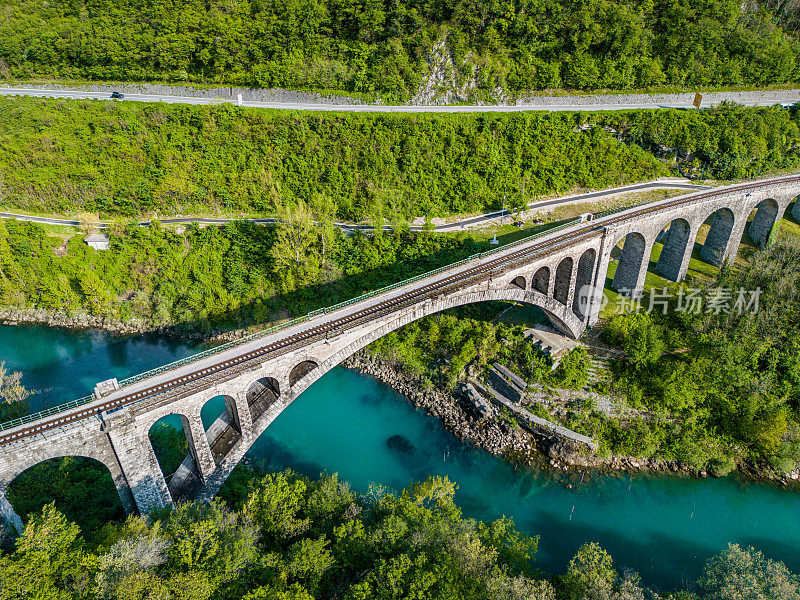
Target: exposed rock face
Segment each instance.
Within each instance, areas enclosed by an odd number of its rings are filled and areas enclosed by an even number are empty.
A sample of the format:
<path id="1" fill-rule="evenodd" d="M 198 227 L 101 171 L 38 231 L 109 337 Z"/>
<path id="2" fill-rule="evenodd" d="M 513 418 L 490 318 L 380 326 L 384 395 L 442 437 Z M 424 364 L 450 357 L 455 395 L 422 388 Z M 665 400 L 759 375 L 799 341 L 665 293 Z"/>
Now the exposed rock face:
<path id="1" fill-rule="evenodd" d="M 477 104 L 508 104 L 510 99 L 499 86 L 490 92 L 479 89 L 480 67 L 471 53 L 464 57 L 460 66 L 456 65 L 447 44 L 447 34 L 443 34 L 434 44 L 429 51 L 427 60 L 430 73 L 423 77 L 416 93 L 409 103 L 413 105 L 443 105 L 462 102 L 473 102 Z"/>

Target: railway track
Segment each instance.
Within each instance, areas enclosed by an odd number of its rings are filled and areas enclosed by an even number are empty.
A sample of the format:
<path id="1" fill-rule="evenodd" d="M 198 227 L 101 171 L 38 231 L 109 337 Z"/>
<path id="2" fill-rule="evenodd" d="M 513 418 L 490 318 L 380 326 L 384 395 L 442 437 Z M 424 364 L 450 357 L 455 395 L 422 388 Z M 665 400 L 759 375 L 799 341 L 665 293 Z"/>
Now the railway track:
<path id="1" fill-rule="evenodd" d="M 304 330 L 260 348 L 154 386 L 101 403 L 34 422 L 27 426 L 11 429 L 0 435 L 0 445 L 8 444 L 57 427 L 147 401 L 147 406 L 166 403 L 208 387 L 212 384 L 230 379 L 245 371 L 256 368 L 261 362 L 318 340 L 327 338 L 345 328 L 375 320 L 423 301 L 443 295 L 466 286 L 495 278 L 522 260 L 531 262 L 546 254 L 578 242 L 592 235 L 600 235 L 606 226 L 632 220 L 685 204 L 730 193 L 739 193 L 757 189 L 761 187 L 800 182 L 800 175 L 793 175 L 764 182 L 743 184 L 669 200 L 618 215 L 612 215 L 495 259 L 463 269 L 444 278 L 341 317 Z"/>

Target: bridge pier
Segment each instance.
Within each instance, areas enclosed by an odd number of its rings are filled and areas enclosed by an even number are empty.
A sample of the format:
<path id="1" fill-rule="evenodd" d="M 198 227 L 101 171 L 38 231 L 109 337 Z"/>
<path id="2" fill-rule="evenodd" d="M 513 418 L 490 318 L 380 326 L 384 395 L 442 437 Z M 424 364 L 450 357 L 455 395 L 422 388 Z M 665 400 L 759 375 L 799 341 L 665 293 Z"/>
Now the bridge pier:
<path id="1" fill-rule="evenodd" d="M 714 266 L 721 267 L 723 263 L 735 261 L 741 241 L 747 227 L 746 215 L 735 223 L 723 255 L 723 260 Z"/>
<path id="2" fill-rule="evenodd" d="M 135 513 L 136 508 L 136 504 L 127 480 L 117 457 L 116 461 L 105 465 L 109 470 L 123 508 L 127 514 Z"/>
<path id="3" fill-rule="evenodd" d="M 214 471 L 216 466 L 208 439 L 200 415 L 201 404 L 190 417 L 182 415 L 183 424 L 190 452 L 194 460 L 200 477 L 204 480 L 208 478 Z"/>
<path id="4" fill-rule="evenodd" d="M 586 316 L 584 321 L 589 328 L 594 325 L 599 319 L 599 315 L 605 299 L 604 295 L 608 269 L 611 261 L 611 253 L 614 247 L 613 245 L 609 245 L 609 238 L 604 234 L 598 249 L 594 272 L 592 282 L 593 287 L 592 294 L 589 300 L 586 309 Z"/>
<path id="5" fill-rule="evenodd" d="M 119 426 L 109 429 L 109 436 L 116 452 L 122 471 L 125 475 L 133 499 L 140 514 L 147 514 L 156 509 L 163 508 L 172 504 L 172 499 L 168 486 L 158 463 L 156 456 L 146 431 L 143 436 L 136 429 L 132 419 L 127 423 L 123 423 Z"/>
<path id="6" fill-rule="evenodd" d="M 654 238 L 650 236 L 646 237 L 640 233 L 634 232 L 626 236 L 622 252 L 620 256 L 611 286 L 613 290 L 619 293 L 627 292 L 634 293 L 642 290 L 647 272 L 654 242 Z"/>
<path id="7" fill-rule="evenodd" d="M 697 228 L 684 219 L 675 219 L 671 224 L 664 240 L 662 250 L 655 268 L 657 273 L 666 279 L 677 282 L 682 280 L 685 276 L 691 257 L 693 241 L 696 235 Z"/>
<path id="8" fill-rule="evenodd" d="M 247 392 L 245 390 L 234 393 L 233 398 L 234 398 L 235 406 L 238 416 L 240 431 L 241 435 L 245 436 L 245 433 L 251 431 L 253 426 L 252 414 L 251 414 L 249 405 L 247 401 Z"/>
<path id="9" fill-rule="evenodd" d="M 716 212 L 707 235 L 700 252 L 700 257 L 703 261 L 713 265 L 719 267 L 732 255 L 738 251 L 739 241 L 744 231 L 747 215 L 739 211 L 739 214 L 735 214 L 729 209 L 725 208 Z"/>

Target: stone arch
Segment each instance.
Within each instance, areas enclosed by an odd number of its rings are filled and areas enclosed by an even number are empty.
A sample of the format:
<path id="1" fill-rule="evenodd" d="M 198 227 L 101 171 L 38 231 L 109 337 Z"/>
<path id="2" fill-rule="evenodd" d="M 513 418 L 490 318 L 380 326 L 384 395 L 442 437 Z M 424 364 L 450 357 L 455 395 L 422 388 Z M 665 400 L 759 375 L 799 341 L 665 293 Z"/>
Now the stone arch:
<path id="1" fill-rule="evenodd" d="M 162 415 L 150 425 L 147 434 L 150 445 L 173 500 L 188 496 L 197 488 L 202 485 L 202 476 L 199 459 L 189 419 L 186 415 L 173 411 Z M 170 435 L 165 428 L 170 427 L 175 428 L 175 424 L 168 421 L 179 419 L 187 446 L 187 455 L 179 462 L 180 451 L 169 453 L 157 448 L 153 443 L 154 432 Z"/>
<path id="2" fill-rule="evenodd" d="M 637 290 L 640 285 L 639 279 L 642 272 L 645 259 L 645 251 L 647 244 L 644 236 L 638 232 L 631 232 L 624 238 L 624 242 L 611 286 L 614 291 L 620 292 Z"/>
<path id="3" fill-rule="evenodd" d="M 532 289 L 546 295 L 548 294 L 551 273 L 549 267 L 543 266 L 536 271 L 532 279 Z"/>
<path id="4" fill-rule="evenodd" d="M 0 508 L 0 516 L 4 516 L 19 530 L 26 515 L 39 511 L 45 503 L 34 502 L 29 496 L 31 491 L 38 491 L 37 497 L 47 498 L 48 502 L 54 501 L 58 509 L 66 514 L 69 519 L 83 526 L 95 521 L 101 525 L 111 520 L 123 518 L 126 510 L 126 501 L 120 493 L 112 471 L 105 462 L 95 457 L 80 455 L 67 455 L 44 459 L 21 470 L 11 479 L 4 483 L 2 490 L 7 506 Z M 60 486 L 59 475 L 65 475 L 65 470 L 74 483 L 79 483 L 83 477 L 88 477 L 85 485 L 75 485 L 67 489 Z M 67 506 L 80 506 L 81 510 L 75 514 L 67 510 Z M 17 485 L 24 486 L 23 490 L 16 490 Z M 93 509 L 89 512 L 82 510 L 84 507 Z M 67 498 L 66 493 L 72 494 Z"/>
<path id="5" fill-rule="evenodd" d="M 516 277 L 510 282 L 510 286 L 518 288 L 523 290 L 527 289 L 527 283 L 525 277 L 520 275 Z"/>
<path id="6" fill-rule="evenodd" d="M 267 409 L 277 402 L 281 395 L 280 384 L 276 378 L 267 376 L 259 379 L 252 383 L 248 388 L 246 394 L 246 399 L 251 415 L 252 422 L 255 423 L 264 413 Z"/>
<path id="7" fill-rule="evenodd" d="M 767 198 L 758 203 L 755 208 L 755 214 L 750 223 L 748 230 L 749 235 L 754 244 L 762 248 L 767 246 L 771 234 L 779 216 L 779 206 L 777 201 L 771 198 Z"/>
<path id="8" fill-rule="evenodd" d="M 723 207 L 716 210 L 707 218 L 705 222 L 710 224 L 710 227 L 700 252 L 700 258 L 704 261 L 718 267 L 722 265 L 726 257 L 726 253 L 734 226 L 735 216 L 732 210 L 726 207 Z"/>
<path id="9" fill-rule="evenodd" d="M 686 267 L 691 254 L 691 248 L 689 248 L 689 242 L 691 235 L 691 227 L 688 221 L 682 218 L 675 218 L 669 225 L 663 240 L 663 246 L 655 268 L 657 273 L 672 281 L 680 281 L 684 276 Z M 687 257 L 687 250 L 690 255 Z"/>
<path id="10" fill-rule="evenodd" d="M 562 304 L 566 305 L 568 301 L 573 268 L 573 259 L 570 257 L 565 257 L 558 265 L 556 271 L 553 293 L 553 298 Z"/>
<path id="11" fill-rule="evenodd" d="M 305 359 L 296 364 L 289 373 L 288 381 L 290 387 L 294 387 L 297 382 L 302 379 L 320 365 L 316 360 L 309 359 Z"/>
<path id="12" fill-rule="evenodd" d="M 592 282 L 597 252 L 593 247 L 585 251 L 579 258 L 576 276 L 575 291 L 572 308 L 573 312 L 581 319 L 585 319 L 590 300 L 593 298 L 592 287 Z"/>
<path id="13" fill-rule="evenodd" d="M 101 463 L 110 472 L 122 505 L 128 513 L 134 512 L 136 507 L 132 493 L 107 433 L 97 428 L 95 424 L 88 421 L 76 427 L 55 431 L 51 435 L 35 440 L 30 440 L 23 444 L 13 443 L 0 446 L 0 514 L 2 514 L 4 494 L 7 484 L 26 470 L 47 460 L 74 457 L 90 459 Z"/>
<path id="14" fill-rule="evenodd" d="M 203 403 L 200 413 L 201 419 L 215 464 L 219 464 L 224 457 L 241 436 L 242 430 L 236 402 L 232 396 L 223 394 L 212 397 Z"/>
<path id="15" fill-rule="evenodd" d="M 503 300 L 513 302 L 523 302 L 537 306 L 543 310 L 556 326 L 576 339 L 583 330 L 584 324 L 569 310 L 561 303 L 552 298 L 535 291 L 513 288 L 504 288 L 468 293 L 453 297 L 440 297 L 411 307 L 400 317 L 375 329 L 319 362 L 317 367 L 311 370 L 284 395 L 282 409 L 289 405 L 309 387 L 326 373 L 347 358 L 379 338 L 397 329 L 422 317 L 458 306 L 480 302 Z M 251 435 L 243 437 L 219 466 L 213 477 L 207 479 L 199 495 L 202 500 L 210 500 L 217 492 L 233 469 L 252 445 L 278 415 L 278 411 L 272 411 L 259 421 L 254 421 Z"/>

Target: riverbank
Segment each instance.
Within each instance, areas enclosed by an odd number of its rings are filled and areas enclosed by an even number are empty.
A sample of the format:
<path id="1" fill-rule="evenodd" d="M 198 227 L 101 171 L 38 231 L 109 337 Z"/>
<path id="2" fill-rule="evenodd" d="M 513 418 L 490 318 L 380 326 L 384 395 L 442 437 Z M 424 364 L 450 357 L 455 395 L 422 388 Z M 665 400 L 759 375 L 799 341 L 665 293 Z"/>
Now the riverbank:
<path id="1" fill-rule="evenodd" d="M 373 355 L 365 351 L 361 351 L 345 360 L 341 365 L 359 373 L 374 378 L 403 396 L 415 407 L 423 409 L 430 415 L 438 418 L 449 432 L 497 456 L 512 454 L 529 458 L 536 449 L 529 436 L 519 428 L 515 428 L 509 423 L 487 418 L 479 418 L 471 414 L 469 410 L 454 394 L 442 392 L 426 386 L 423 379 L 407 373 L 401 365 Z"/>
<path id="2" fill-rule="evenodd" d="M 430 389 L 423 378 L 409 373 L 403 366 L 385 358 L 362 351 L 344 361 L 343 366 L 374 378 L 403 396 L 414 406 L 441 420 L 444 427 L 451 433 L 490 453 L 535 471 L 545 468 L 567 476 L 569 486 L 578 476 L 582 482 L 588 476 L 603 476 L 616 473 L 631 476 L 649 474 L 664 476 L 699 478 L 715 477 L 713 473 L 672 460 L 619 455 L 601 456 L 591 452 L 581 445 L 551 437 L 545 432 L 533 432 L 495 417 L 479 418 L 457 394 Z M 768 465 L 741 463 L 736 470 L 749 481 L 800 490 L 800 473 L 794 471 L 788 475 L 780 474 Z"/>
<path id="3" fill-rule="evenodd" d="M 552 438 L 545 433 L 534 433 L 509 421 L 494 417 L 479 418 L 463 400 L 454 393 L 447 393 L 429 388 L 424 378 L 411 374 L 401 365 L 385 358 L 362 351 L 344 361 L 343 366 L 374 378 L 403 396 L 414 406 L 439 419 L 450 433 L 470 442 L 482 449 L 520 465 L 538 470 L 545 464 L 553 470 L 564 474 L 590 472 L 605 474 L 612 471 L 619 471 L 633 474 L 645 472 L 702 477 L 708 476 L 705 471 L 697 472 L 674 461 L 615 456 L 604 458 L 591 453 L 581 446 L 565 441 Z"/>
<path id="4" fill-rule="evenodd" d="M 145 334 L 153 334 L 195 341 L 206 341 L 212 344 L 235 341 L 253 332 L 247 329 L 224 330 L 215 328 L 204 330 L 198 327 L 179 324 L 156 325 L 139 319 L 122 321 L 105 316 L 99 316 L 81 311 L 70 312 L 56 311 L 40 308 L 6 308 L 0 308 L 0 325 L 18 326 L 33 325 L 41 325 L 73 331 L 81 331 L 99 329 L 115 335 L 127 336 Z"/>

